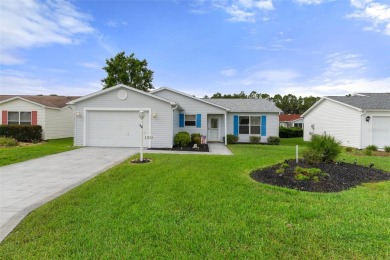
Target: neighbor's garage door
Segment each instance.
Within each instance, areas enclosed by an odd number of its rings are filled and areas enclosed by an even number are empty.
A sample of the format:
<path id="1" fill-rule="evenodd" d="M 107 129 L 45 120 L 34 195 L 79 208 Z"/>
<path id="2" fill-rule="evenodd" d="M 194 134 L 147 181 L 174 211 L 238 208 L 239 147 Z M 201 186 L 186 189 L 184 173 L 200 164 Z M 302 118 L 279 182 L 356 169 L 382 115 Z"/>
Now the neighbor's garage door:
<path id="1" fill-rule="evenodd" d="M 140 125 L 141 121 L 138 115 L 138 111 L 87 111 L 86 138 L 86 146 L 93 146 L 116 147 L 140 147 L 140 138 L 141 132 Z M 148 124 L 149 120 L 148 114 L 146 111 L 144 121 L 144 132 L 148 133 L 149 128 Z"/>
<path id="2" fill-rule="evenodd" d="M 390 146 L 390 117 L 373 117 L 372 122 L 373 126 L 372 137 L 372 143 L 380 148 L 382 148 L 385 146 Z"/>

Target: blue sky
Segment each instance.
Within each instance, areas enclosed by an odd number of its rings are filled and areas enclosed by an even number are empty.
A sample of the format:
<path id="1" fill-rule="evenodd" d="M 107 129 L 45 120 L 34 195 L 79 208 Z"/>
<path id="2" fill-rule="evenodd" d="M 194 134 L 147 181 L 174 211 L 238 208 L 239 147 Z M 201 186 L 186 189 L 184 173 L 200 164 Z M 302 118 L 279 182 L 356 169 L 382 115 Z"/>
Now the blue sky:
<path id="1" fill-rule="evenodd" d="M 1 63 L 0 94 L 34 94 L 85 95 L 102 89 L 101 81 L 106 75 L 103 67 L 107 58 L 114 57 L 118 52 L 125 51 L 128 56 L 133 52 L 138 59 L 147 59 L 149 69 L 154 71 L 154 88 L 165 86 L 201 97 L 219 92 L 224 94 L 255 91 L 259 93 L 305 96 L 345 95 L 356 92 L 390 92 L 390 0 L 166 0 L 125 0 L 117 1 L 93 0 L 73 1 L 1 0 L 0 5 L 0 58 Z"/>

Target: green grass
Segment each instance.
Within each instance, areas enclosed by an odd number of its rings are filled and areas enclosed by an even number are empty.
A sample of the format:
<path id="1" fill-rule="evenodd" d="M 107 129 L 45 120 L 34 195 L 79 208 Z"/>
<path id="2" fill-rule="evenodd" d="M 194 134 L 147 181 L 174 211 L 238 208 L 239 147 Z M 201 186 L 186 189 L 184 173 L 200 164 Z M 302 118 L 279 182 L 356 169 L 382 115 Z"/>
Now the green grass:
<path id="1" fill-rule="evenodd" d="M 29 214 L 0 246 L 0 259 L 40 259 L 65 258 L 72 259 L 153 258 L 175 258 L 220 259 L 231 258 L 274 259 L 357 259 L 370 258 L 385 259 L 390 257 L 390 182 L 367 184 L 343 192 L 326 194 L 304 192 L 262 184 L 251 179 L 249 175 L 252 170 L 275 164 L 295 157 L 295 143 L 289 140 L 289 144 L 276 146 L 256 145 L 229 145 L 235 156 L 147 154 L 154 162 L 135 166 L 127 161 L 111 169 Z M 390 172 L 386 158 L 376 158 L 378 166 Z M 346 160 L 353 159 L 343 154 Z"/>
<path id="2" fill-rule="evenodd" d="M 3 166 L 15 163 L 37 158 L 52 154 L 68 151 L 74 149 L 73 144 L 73 138 L 65 138 L 63 139 L 57 139 L 49 140 L 41 144 L 33 144 L 29 146 L 5 147 L 0 147 L 0 166 Z"/>

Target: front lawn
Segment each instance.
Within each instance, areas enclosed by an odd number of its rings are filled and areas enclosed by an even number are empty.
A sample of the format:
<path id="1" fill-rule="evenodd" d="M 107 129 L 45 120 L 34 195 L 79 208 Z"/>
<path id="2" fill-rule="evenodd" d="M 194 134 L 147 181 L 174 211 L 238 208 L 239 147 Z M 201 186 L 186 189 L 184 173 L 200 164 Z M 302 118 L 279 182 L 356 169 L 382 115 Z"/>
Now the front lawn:
<path id="1" fill-rule="evenodd" d="M 3 166 L 15 163 L 37 158 L 57 153 L 68 151 L 74 149 L 73 144 L 73 138 L 65 138 L 63 139 L 54 139 L 46 141 L 42 143 L 28 145 L 24 146 L 10 147 L 0 147 L 0 166 Z"/>
<path id="2" fill-rule="evenodd" d="M 0 259 L 30 259 L 75 258 L 79 259 L 146 258 L 181 258 L 214 259 L 237 258 L 270 259 L 359 259 L 367 258 L 390 259 L 390 182 L 372 183 L 338 193 L 309 193 L 262 184 L 251 179 L 249 175 L 252 170 L 272 165 L 295 157 L 295 142 L 279 146 L 257 145 L 231 145 L 234 156 L 145 154 L 154 162 L 146 164 L 130 164 L 128 160 L 34 211 L 0 244 Z M 390 171 L 386 158 L 375 158 L 375 166 Z M 344 160 L 353 162 L 353 158 L 343 155 Z"/>

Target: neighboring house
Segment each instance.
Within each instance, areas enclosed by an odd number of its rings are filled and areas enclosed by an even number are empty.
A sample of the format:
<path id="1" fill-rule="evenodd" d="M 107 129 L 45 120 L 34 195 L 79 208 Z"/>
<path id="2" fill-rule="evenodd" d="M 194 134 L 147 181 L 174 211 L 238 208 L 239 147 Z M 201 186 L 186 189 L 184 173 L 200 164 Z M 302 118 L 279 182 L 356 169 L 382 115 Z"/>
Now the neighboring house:
<path id="1" fill-rule="evenodd" d="M 19 95 L 0 95 L 0 99 L 1 121 L 2 125 L 41 125 L 43 132 L 43 140 L 69 137 L 73 137 L 73 113 L 66 103 L 78 98 L 80 96 L 41 96 Z"/>
<path id="2" fill-rule="evenodd" d="M 175 135 L 181 131 L 202 134 L 204 142 L 222 142 L 228 133 L 239 136 L 239 142 L 248 142 L 251 135 L 262 136 L 262 142 L 266 142 L 267 136 L 278 136 L 278 116 L 281 111 L 269 101 L 265 100 L 238 99 L 234 100 L 202 99 L 168 88 L 161 88 L 148 93 L 123 85 L 119 85 L 96 92 L 68 103 L 76 113 L 75 122 L 75 132 L 74 145 L 80 146 L 140 147 L 141 134 L 139 110 L 145 111 L 145 117 L 143 121 L 143 132 L 148 139 L 143 140 L 145 147 L 162 148 L 168 148 L 173 146 Z"/>
<path id="3" fill-rule="evenodd" d="M 386 146 L 390 146 L 390 93 L 359 93 L 351 96 L 335 96 L 323 97 L 302 115 L 304 118 L 304 140 L 309 142 L 312 134 L 328 134 L 333 136 L 342 142 L 342 145 L 362 149 L 370 145 L 375 145 L 379 148 Z"/>
<path id="4" fill-rule="evenodd" d="M 279 126 L 282 126 L 288 128 L 294 127 L 303 128 L 303 119 L 300 114 L 280 114 L 279 117 Z"/>

